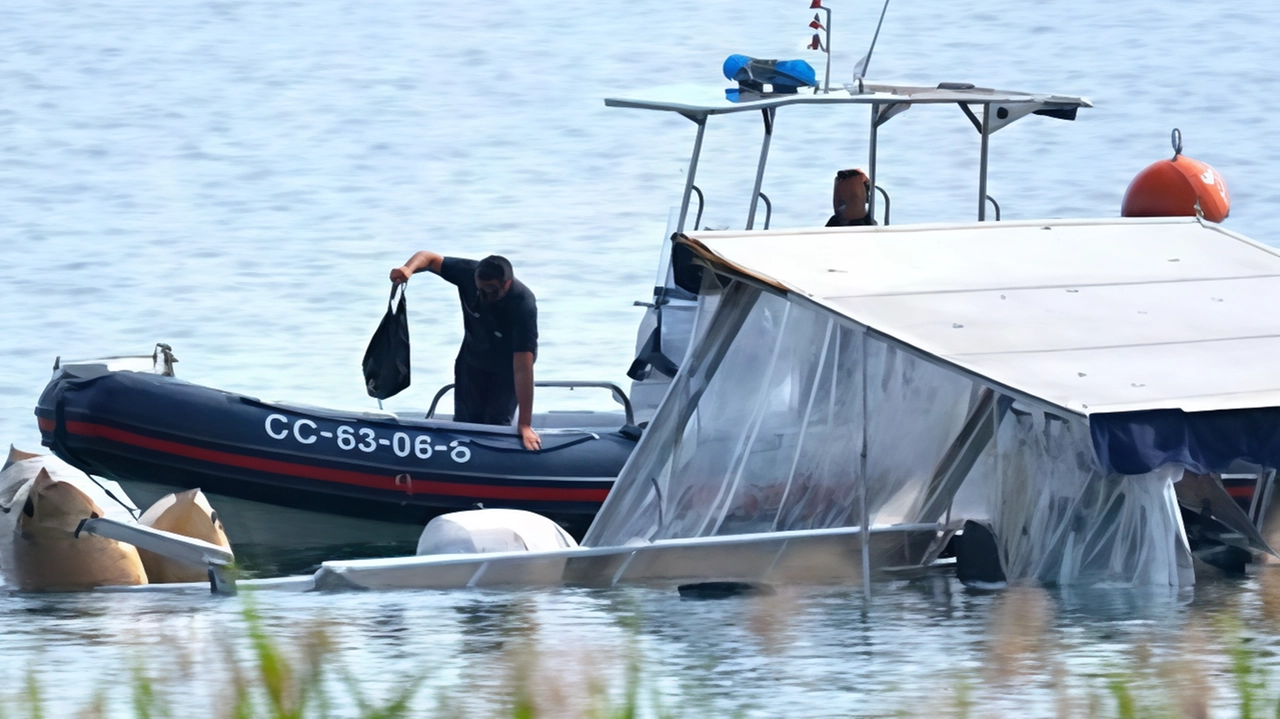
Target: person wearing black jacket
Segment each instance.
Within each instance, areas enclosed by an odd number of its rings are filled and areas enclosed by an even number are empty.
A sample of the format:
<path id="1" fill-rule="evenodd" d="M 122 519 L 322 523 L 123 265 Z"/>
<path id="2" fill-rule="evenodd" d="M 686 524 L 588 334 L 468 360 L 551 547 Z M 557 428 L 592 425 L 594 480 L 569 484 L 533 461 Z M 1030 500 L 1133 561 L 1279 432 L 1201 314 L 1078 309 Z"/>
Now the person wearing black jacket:
<path id="1" fill-rule="evenodd" d="M 410 276 L 424 269 L 433 272 L 457 287 L 463 312 L 465 336 L 455 363 L 455 421 L 508 426 L 514 415 L 523 446 L 530 451 L 542 448 L 540 438 L 531 426 L 533 393 L 533 365 L 536 359 L 538 338 L 536 298 L 526 286 L 514 277 L 510 261 L 494 254 L 479 261 L 443 256 L 427 251 L 416 252 L 404 265 L 391 270 L 390 278 L 393 283 L 407 282 Z"/>

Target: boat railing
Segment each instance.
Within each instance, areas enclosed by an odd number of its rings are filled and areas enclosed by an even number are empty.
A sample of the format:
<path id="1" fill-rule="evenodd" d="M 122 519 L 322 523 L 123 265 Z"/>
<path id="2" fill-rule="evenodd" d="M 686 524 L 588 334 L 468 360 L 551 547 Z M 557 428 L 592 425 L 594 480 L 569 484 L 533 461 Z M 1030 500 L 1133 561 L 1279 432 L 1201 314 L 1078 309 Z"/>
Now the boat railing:
<path id="1" fill-rule="evenodd" d="M 694 228 L 699 228 L 705 206 L 705 197 L 702 191 L 697 185 L 693 185 L 691 191 L 697 200 L 697 207 L 694 220 L 692 224 Z M 770 225 L 772 212 L 772 204 L 770 199 L 763 191 L 757 192 L 758 199 L 764 203 L 765 209 L 765 217 L 763 225 L 763 229 L 768 230 Z"/>
<path id="2" fill-rule="evenodd" d="M 765 206 L 765 217 L 762 229 L 767 230 L 769 229 L 772 211 L 772 205 L 767 195 L 763 192 L 757 192 L 758 196 Z"/>
<path id="3" fill-rule="evenodd" d="M 1001 210 L 999 205 L 995 199 L 989 195 L 986 195 L 986 201 L 990 203 L 993 207 L 995 212 L 995 221 L 1000 221 Z"/>
<path id="4" fill-rule="evenodd" d="M 534 381 L 534 388 L 558 388 L 577 389 L 581 388 L 602 389 L 610 391 L 615 401 L 622 405 L 624 410 L 625 424 L 629 426 L 635 426 L 635 419 L 632 405 L 624 390 L 613 382 L 596 381 L 552 380 Z M 426 415 L 426 419 L 433 419 L 438 404 L 445 394 L 453 390 L 455 386 L 452 382 L 443 386 L 433 397 Z"/>
<path id="5" fill-rule="evenodd" d="M 874 189 L 883 197 L 884 205 L 883 225 L 887 227 L 890 223 L 890 215 L 891 203 L 889 194 L 887 192 L 882 186 L 876 185 Z"/>

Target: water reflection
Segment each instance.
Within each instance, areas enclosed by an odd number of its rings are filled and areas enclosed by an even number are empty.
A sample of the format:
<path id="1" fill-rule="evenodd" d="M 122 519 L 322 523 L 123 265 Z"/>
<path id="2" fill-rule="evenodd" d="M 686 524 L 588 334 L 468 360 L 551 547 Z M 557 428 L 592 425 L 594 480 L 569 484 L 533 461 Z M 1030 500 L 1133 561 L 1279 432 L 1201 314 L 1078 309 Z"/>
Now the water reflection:
<path id="1" fill-rule="evenodd" d="M 463 638 L 461 652 L 465 654 L 489 654 L 503 651 L 512 640 L 523 639 L 527 640 L 536 636 L 538 629 L 535 606 L 531 598 L 522 596 L 513 598 L 501 596 L 489 596 L 463 602 L 452 609 L 459 618 L 459 626 Z"/>
<path id="2" fill-rule="evenodd" d="M 1139 588 L 1119 587 L 1056 587 L 1052 591 L 1061 611 L 1069 617 L 1124 621 L 1173 621 L 1184 614 L 1184 608 L 1192 603 L 1199 594 L 1208 590 L 1203 586 L 1197 587 L 1143 587 Z"/>

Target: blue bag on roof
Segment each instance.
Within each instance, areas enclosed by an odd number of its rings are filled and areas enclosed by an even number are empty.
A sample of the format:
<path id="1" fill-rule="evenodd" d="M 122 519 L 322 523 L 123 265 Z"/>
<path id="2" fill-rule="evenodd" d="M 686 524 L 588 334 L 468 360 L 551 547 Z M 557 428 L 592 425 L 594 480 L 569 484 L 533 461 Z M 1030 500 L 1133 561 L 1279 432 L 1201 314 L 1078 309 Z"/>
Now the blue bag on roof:
<path id="1" fill-rule="evenodd" d="M 816 75 L 814 69 L 804 60 L 759 59 L 739 54 L 727 56 L 723 66 L 725 78 L 739 82 L 739 87 L 726 89 L 726 97 L 734 102 L 758 99 L 774 95 L 796 93 L 800 87 L 811 87 L 816 85 Z"/>

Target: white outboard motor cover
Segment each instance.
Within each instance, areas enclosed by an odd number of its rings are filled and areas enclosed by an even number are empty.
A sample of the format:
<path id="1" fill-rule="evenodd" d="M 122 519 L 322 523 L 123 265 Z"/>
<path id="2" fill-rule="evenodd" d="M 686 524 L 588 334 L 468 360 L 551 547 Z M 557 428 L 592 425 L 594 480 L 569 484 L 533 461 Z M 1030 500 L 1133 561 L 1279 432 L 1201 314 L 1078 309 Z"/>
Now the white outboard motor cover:
<path id="1" fill-rule="evenodd" d="M 421 534 L 416 551 L 416 555 L 467 554 L 521 551 L 543 551 L 578 547 L 577 542 L 562 528 L 550 519 L 529 511 L 509 509 L 480 509 L 443 514 L 431 520 Z"/>

